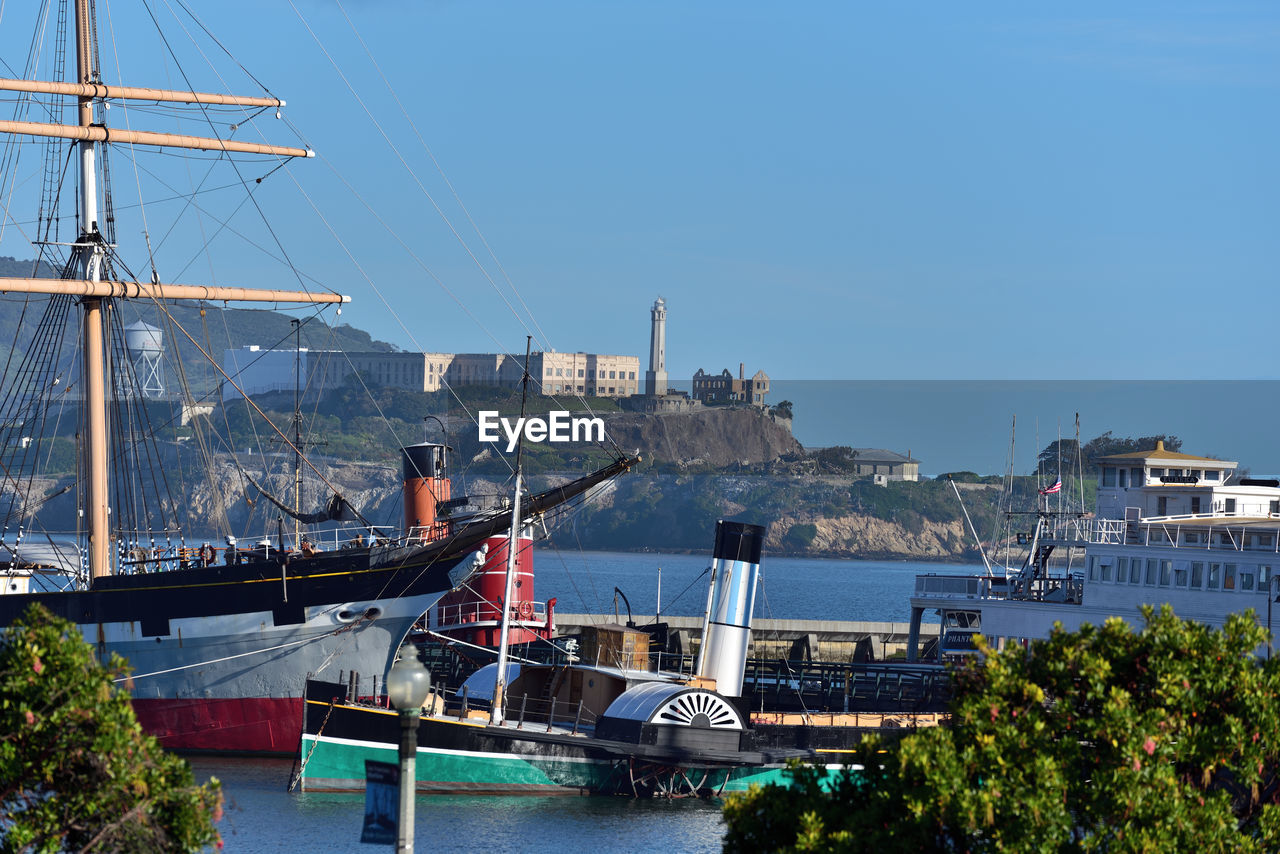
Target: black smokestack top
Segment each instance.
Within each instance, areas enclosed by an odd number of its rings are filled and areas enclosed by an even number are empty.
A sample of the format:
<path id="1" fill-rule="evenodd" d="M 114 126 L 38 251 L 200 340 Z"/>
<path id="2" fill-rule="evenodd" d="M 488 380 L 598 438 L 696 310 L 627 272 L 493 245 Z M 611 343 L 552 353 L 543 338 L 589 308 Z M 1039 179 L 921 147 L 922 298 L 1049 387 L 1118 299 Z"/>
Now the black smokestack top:
<path id="1" fill-rule="evenodd" d="M 760 563 L 765 530 L 762 526 L 725 520 L 719 520 L 717 524 L 715 544 L 713 558 L 740 561 L 758 565 Z"/>

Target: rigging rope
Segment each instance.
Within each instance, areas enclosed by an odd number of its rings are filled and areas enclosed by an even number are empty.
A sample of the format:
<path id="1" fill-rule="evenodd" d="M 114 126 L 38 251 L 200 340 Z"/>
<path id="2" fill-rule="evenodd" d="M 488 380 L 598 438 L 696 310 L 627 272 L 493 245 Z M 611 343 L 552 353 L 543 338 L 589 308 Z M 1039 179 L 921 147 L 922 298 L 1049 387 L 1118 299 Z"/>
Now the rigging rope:
<path id="1" fill-rule="evenodd" d="M 533 331 L 529 327 L 529 323 L 533 324 L 538 333 L 537 338 L 544 350 L 549 349 L 549 343 L 545 334 L 536 322 L 523 299 L 491 248 L 453 187 L 445 175 L 438 161 L 425 143 L 412 120 L 404 109 L 403 104 L 369 51 L 348 17 L 348 22 L 368 56 L 410 124 L 427 154 L 462 209 L 467 219 L 505 277 L 508 285 L 526 311 L 528 322 L 515 308 L 476 254 L 469 245 L 402 153 L 399 147 L 395 144 L 359 94 L 319 37 L 293 1 L 290 0 L 290 6 L 321 52 L 329 62 L 356 102 L 364 112 L 375 129 L 413 180 L 422 194 L 426 198 L 455 239 L 483 277 L 489 284 L 518 323 L 533 337 Z M 440 286 L 456 303 L 462 304 L 457 298 L 416 256 L 394 231 L 388 227 L 383 219 L 376 214 L 351 187 L 347 184 L 351 190 L 389 232 Z M 594 414 L 594 411 L 583 395 L 570 391 L 569 396 L 582 403 L 587 412 Z M 498 349 L 511 359 L 519 358 L 500 344 Z M 622 451 L 614 441 L 614 452 L 622 456 Z M 464 310 L 470 315 L 470 311 L 463 305 Z M 496 345 L 498 340 L 490 334 Z M 537 380 L 540 388 L 542 377 Z M 415 339 L 415 346 L 419 346 Z M 342 10 L 345 18 L 346 13 Z"/>

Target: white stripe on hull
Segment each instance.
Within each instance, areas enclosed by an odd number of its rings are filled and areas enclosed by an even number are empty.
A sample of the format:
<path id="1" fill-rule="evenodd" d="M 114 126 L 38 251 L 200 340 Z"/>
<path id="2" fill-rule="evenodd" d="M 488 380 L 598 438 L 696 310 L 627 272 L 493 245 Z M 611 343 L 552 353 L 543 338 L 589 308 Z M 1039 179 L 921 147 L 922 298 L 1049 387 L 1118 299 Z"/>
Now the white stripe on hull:
<path id="1" fill-rule="evenodd" d="M 610 764 L 609 760 L 558 755 L 550 757 L 541 752 L 521 753 L 513 750 L 500 752 L 459 750 L 425 746 L 420 744 L 417 749 L 417 754 L 433 754 L 447 756 L 483 759 L 514 759 L 528 761 L 540 761 L 553 760 L 558 763 Z M 314 741 L 359 748 L 372 749 L 398 750 L 398 745 L 390 743 L 328 736 L 317 736 L 303 734 L 303 756 Z M 583 748 L 592 747 L 591 738 L 581 735 Z M 520 741 L 518 734 L 512 744 L 516 744 Z"/>

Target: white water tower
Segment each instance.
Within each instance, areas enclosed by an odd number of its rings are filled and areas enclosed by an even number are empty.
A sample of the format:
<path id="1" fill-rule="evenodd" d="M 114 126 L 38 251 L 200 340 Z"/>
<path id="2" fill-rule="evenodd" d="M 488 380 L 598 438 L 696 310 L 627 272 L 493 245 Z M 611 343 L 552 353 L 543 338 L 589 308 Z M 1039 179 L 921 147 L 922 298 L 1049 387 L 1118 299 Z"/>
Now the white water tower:
<path id="1" fill-rule="evenodd" d="M 163 360 L 163 336 L 161 330 L 142 321 L 139 321 L 125 328 L 125 341 L 131 360 L 141 396 L 148 399 L 157 399 L 164 396 Z"/>

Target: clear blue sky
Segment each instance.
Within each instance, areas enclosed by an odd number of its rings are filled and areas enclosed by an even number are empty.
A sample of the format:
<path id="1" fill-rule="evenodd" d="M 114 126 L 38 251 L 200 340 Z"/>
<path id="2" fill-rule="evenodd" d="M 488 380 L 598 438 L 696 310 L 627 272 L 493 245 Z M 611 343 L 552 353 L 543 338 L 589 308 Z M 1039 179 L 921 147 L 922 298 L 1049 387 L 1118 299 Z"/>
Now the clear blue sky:
<path id="1" fill-rule="evenodd" d="M 410 350 L 522 351 L 526 326 L 505 305 L 527 303 L 543 347 L 647 355 L 648 308 L 658 294 L 669 301 L 668 368 L 674 378 L 739 364 L 788 379 L 1003 378 L 1274 378 L 1278 256 L 1280 7 L 1269 3 L 983 3 L 359 2 L 197 3 L 233 58 L 288 102 L 284 123 L 260 116 L 252 129 L 289 144 L 296 128 L 321 158 L 294 162 L 256 186 L 256 200 L 296 266 L 319 283 L 355 297 L 341 318 Z M 203 218 L 172 202 L 149 207 L 148 226 L 165 280 L 286 286 L 293 275 L 239 235 L 278 254 L 254 207 L 233 189 L 201 196 Z M 117 81 L 116 55 L 132 85 L 179 86 L 177 65 L 161 53 L 143 5 L 99 2 L 107 81 Z M 203 38 L 197 39 L 226 79 L 222 84 L 192 51 L 170 11 L 151 4 L 197 88 L 260 92 Z M 519 294 L 518 300 L 438 174 L 343 16 L 346 10 Z M 8 3 L 0 21 L 0 74 L 20 73 L 30 38 L 30 4 Z M 119 198 L 165 168 L 178 188 L 204 179 L 155 156 L 137 179 L 122 154 L 111 163 Z M 4 185 L 15 220 L 39 170 L 31 150 Z M 0 240 L 0 255 L 30 256 L 21 231 L 10 222 Z M 435 200 L 504 294 L 501 298 L 432 206 Z M 389 146 L 319 46 L 318 39 L 393 142 Z M 141 225 L 126 214 L 120 243 L 140 244 Z M 166 236 L 161 222 L 179 213 L 187 233 Z M 146 272 L 146 248 L 130 248 L 131 267 Z M 214 235 L 212 262 L 197 250 L 199 235 Z M 153 116 L 133 110 L 128 124 L 149 127 Z M 396 230 L 392 237 L 362 205 L 365 201 Z M 260 163 L 242 169 L 250 179 L 269 170 Z M 201 132 L 190 113 L 183 132 Z"/>

